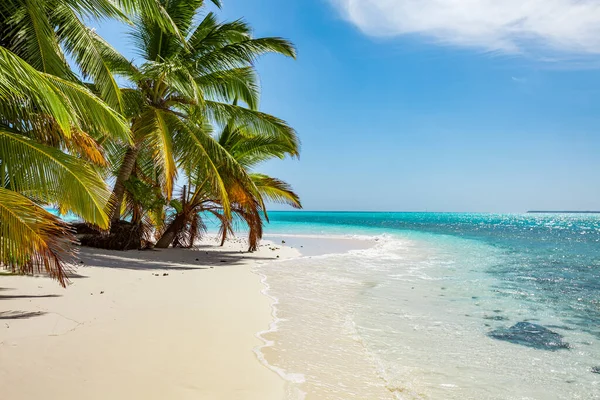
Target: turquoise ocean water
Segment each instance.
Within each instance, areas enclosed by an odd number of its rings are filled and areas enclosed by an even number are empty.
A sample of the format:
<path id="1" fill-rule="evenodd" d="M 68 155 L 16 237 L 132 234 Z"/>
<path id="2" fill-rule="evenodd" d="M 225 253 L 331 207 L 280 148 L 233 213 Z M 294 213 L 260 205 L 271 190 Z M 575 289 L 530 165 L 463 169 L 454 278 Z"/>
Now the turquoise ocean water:
<path id="1" fill-rule="evenodd" d="M 600 399 L 600 226 L 600 214 L 582 214 L 361 213 L 351 212 L 270 212 L 271 221 L 266 227 L 266 239 L 288 237 L 298 244 L 303 240 L 352 238 L 369 242 L 373 247 L 337 254 L 325 254 L 262 264 L 255 268 L 267 287 L 265 293 L 274 299 L 274 322 L 270 329 L 259 334 L 266 344 L 256 352 L 259 358 L 286 380 L 286 397 L 292 399 Z"/>
<path id="2" fill-rule="evenodd" d="M 264 362 L 287 379 L 287 398 L 328 399 L 600 399 L 600 375 L 594 372 L 600 365 L 600 214 L 527 214 L 517 215 L 432 213 L 272 212 L 266 235 L 293 235 L 300 244 L 303 237 L 351 237 L 374 242 L 373 248 L 340 254 L 330 254 L 263 264 L 256 269 L 268 286 L 267 294 L 273 297 L 276 321 L 271 329 L 261 335 L 268 344 L 258 353 Z"/>

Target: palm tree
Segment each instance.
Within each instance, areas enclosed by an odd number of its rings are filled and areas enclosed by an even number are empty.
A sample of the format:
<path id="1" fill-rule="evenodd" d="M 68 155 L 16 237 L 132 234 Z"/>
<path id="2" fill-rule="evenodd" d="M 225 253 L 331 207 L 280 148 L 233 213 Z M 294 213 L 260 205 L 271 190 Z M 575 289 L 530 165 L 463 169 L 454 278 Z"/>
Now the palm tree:
<path id="1" fill-rule="evenodd" d="M 248 174 L 224 148 L 210 136 L 207 121 L 219 123 L 230 120 L 294 141 L 295 132 L 282 121 L 257 111 L 258 87 L 252 63 L 259 54 L 273 52 L 295 56 L 292 45 L 279 38 L 253 39 L 247 25 L 240 21 L 220 25 L 213 14 L 208 14 L 199 25 L 193 24 L 194 17 L 203 6 L 202 0 L 4 0 L 0 5 L 0 265 L 22 273 L 44 270 L 65 285 L 67 277 L 64 261 L 72 251 L 73 236 L 69 227 L 40 206 L 55 205 L 63 212 L 73 212 L 98 229 L 108 229 L 111 218 L 119 217 L 125 184 L 132 190 L 132 170 L 138 180 L 154 190 L 157 200 L 170 198 L 177 167 L 192 162 L 183 156 L 194 156 L 196 170 L 203 173 L 214 198 L 221 203 L 224 216 L 230 215 L 228 196 L 232 187 L 221 178 L 222 174 L 253 190 L 258 190 Z M 129 23 L 128 14 L 141 29 L 133 32 L 144 61 L 138 67 L 120 55 L 82 22 L 90 19 L 117 18 Z M 115 187 L 111 196 L 100 174 L 118 151 L 122 149 Z M 134 87 L 122 90 L 116 83 L 115 74 L 127 77 Z M 135 207 L 163 210 L 164 204 L 142 204 Z M 236 96 L 247 104 L 248 108 L 228 104 Z M 67 56 L 75 63 L 76 71 L 68 67 Z M 127 125 L 118 113 L 128 118 Z"/>
<path id="2" fill-rule="evenodd" d="M 107 229 L 110 221 L 106 212 L 110 192 L 93 165 L 105 162 L 96 139 L 112 136 L 127 141 L 129 129 L 118 115 L 85 87 L 50 74 L 38 71 L 15 54 L 0 45 L 0 265 L 21 273 L 31 273 L 35 269 L 44 270 L 64 286 L 66 282 L 64 259 L 69 253 L 73 237 L 65 224 L 42 208 L 39 204 L 55 204 L 64 212 L 71 211 L 101 229 Z"/>
<path id="3" fill-rule="evenodd" d="M 213 13 L 209 13 L 198 23 L 194 22 L 204 6 L 204 0 L 157 0 L 176 29 L 169 31 L 160 25 L 153 16 L 142 10 L 134 19 L 135 28 L 132 33 L 137 51 L 141 58 L 137 65 L 114 55 L 105 59 L 110 70 L 126 78 L 133 88 L 124 90 L 134 140 L 131 146 L 117 146 L 125 149 L 118 157 L 118 169 L 111 199 L 113 205 L 111 218 L 114 225 L 120 220 L 128 180 L 140 165 L 140 157 L 150 161 L 152 171 L 146 175 L 155 175 L 167 201 L 171 199 L 178 166 L 182 161 L 174 149 L 175 142 L 189 147 L 187 156 L 192 155 L 223 202 L 226 215 L 230 212 L 227 199 L 228 194 L 217 167 L 226 168 L 239 179 L 249 179 L 231 156 L 216 142 L 207 129 L 207 122 L 223 124 L 232 118 L 260 130 L 289 137 L 295 137 L 295 131 L 281 120 L 257 111 L 259 91 L 253 63 L 259 55 L 276 52 L 294 58 L 295 50 L 289 42 L 280 38 L 253 38 L 249 26 L 242 21 L 219 23 Z M 247 104 L 248 108 L 230 104 L 235 96 Z"/>
<path id="4" fill-rule="evenodd" d="M 1 0 L 0 5 L 0 45 L 10 50 L 39 71 L 72 81 L 79 81 L 78 75 L 68 65 L 66 55 L 72 59 L 79 71 L 82 78 L 91 80 L 100 97 L 104 99 L 108 105 L 118 111 L 123 111 L 123 101 L 121 91 L 109 66 L 109 60 L 120 55 L 88 26 L 83 21 L 113 18 L 131 24 L 127 15 L 137 15 L 143 10 L 144 15 L 154 20 L 156 24 L 166 31 L 179 34 L 175 25 L 166 12 L 160 0 Z M 218 5 L 219 0 L 212 0 Z"/>
<path id="5" fill-rule="evenodd" d="M 55 205 L 63 212 L 72 212 L 99 229 L 109 229 L 109 191 L 99 172 L 107 164 L 101 142 L 119 140 L 125 143 L 131 142 L 129 128 L 118 114 L 124 111 L 124 97 L 111 72 L 107 60 L 121 56 L 83 22 L 92 19 L 115 18 L 129 22 L 124 12 L 135 13 L 142 9 L 167 31 L 176 32 L 175 26 L 157 0 L 3 0 L 0 4 L 0 265 L 22 273 L 30 273 L 37 269 L 44 269 L 64 286 L 66 281 L 64 260 L 72 251 L 70 244 L 73 240 L 70 228 L 40 205 Z M 78 70 L 72 70 L 67 62 L 68 55 Z M 93 85 L 83 82 L 92 79 Z"/>
<path id="6" fill-rule="evenodd" d="M 301 208 L 301 203 L 298 196 L 287 183 L 278 179 L 252 171 L 264 161 L 274 158 L 282 159 L 287 155 L 294 157 L 299 156 L 299 143 L 297 137 L 258 131 L 253 126 L 237 125 L 232 119 L 217 138 L 217 141 L 248 174 L 250 180 L 241 180 L 224 170 L 219 171 L 224 182 L 228 193 L 228 204 L 224 204 L 219 194 L 215 192 L 204 170 L 190 163 L 183 168 L 188 178 L 188 185 L 184 186 L 180 200 L 173 203 L 175 211 L 170 223 L 155 246 L 163 249 L 169 246 L 191 247 L 198 236 L 205 227 L 202 220 L 202 213 L 211 213 L 221 222 L 221 245 L 225 241 L 228 234 L 233 233 L 234 221 L 223 212 L 228 205 L 232 213 L 249 227 L 248 235 L 249 251 L 255 251 L 262 236 L 263 228 L 263 216 L 268 220 L 265 200 L 287 204 L 295 208 Z M 194 159 L 188 156 L 184 159 Z"/>

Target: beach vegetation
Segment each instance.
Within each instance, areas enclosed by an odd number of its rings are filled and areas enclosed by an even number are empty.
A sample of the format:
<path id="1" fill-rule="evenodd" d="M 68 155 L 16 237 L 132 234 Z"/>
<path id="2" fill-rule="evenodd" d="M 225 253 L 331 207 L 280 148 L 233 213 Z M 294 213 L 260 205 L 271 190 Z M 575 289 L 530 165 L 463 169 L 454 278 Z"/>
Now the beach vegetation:
<path id="1" fill-rule="evenodd" d="M 49 210 L 78 215 L 87 230 L 103 240 L 88 240 L 88 244 L 111 248 L 136 248 L 158 239 L 160 245 L 191 245 L 200 231 L 202 212 L 211 212 L 221 220 L 223 240 L 232 230 L 236 215 L 250 227 L 250 249 L 255 249 L 266 213 L 265 200 L 282 201 L 299 208 L 299 198 L 286 183 L 256 172 L 254 168 L 268 158 L 299 155 L 299 143 L 296 132 L 283 120 L 259 111 L 260 88 L 255 63 L 261 55 L 272 53 L 295 58 L 296 50 L 290 42 L 280 37 L 254 37 L 250 25 L 244 21 L 220 22 L 215 11 L 210 13 L 204 0 L 4 0 L 0 5 L 0 265 L 14 272 L 28 274 L 41 270 L 65 285 L 76 238 L 74 229 Z M 118 52 L 89 25 L 111 18 L 130 26 L 130 36 L 138 57 L 131 60 Z M 221 7 L 221 1 L 212 0 L 212 7 Z"/>
<path id="2" fill-rule="evenodd" d="M 265 205 L 265 200 L 287 204 L 295 208 L 302 208 L 299 197 L 286 182 L 254 171 L 256 167 L 265 161 L 275 158 L 295 157 L 299 156 L 299 142 L 297 137 L 281 131 L 263 131 L 259 127 L 238 122 L 233 117 L 215 138 L 217 142 L 245 172 L 244 179 L 240 179 L 223 165 L 216 165 L 227 193 L 227 203 L 223 202 L 223 198 L 210 183 L 210 177 L 206 175 L 205 169 L 192 162 L 181 165 L 187 179 L 187 184 L 183 189 L 180 197 L 156 246 L 164 248 L 170 245 L 181 247 L 190 247 L 205 228 L 200 216 L 207 213 L 212 214 L 220 223 L 221 245 L 225 241 L 228 235 L 234 232 L 234 221 L 241 221 L 248 227 L 248 251 L 256 251 L 263 231 L 263 221 L 268 219 L 268 212 Z M 227 217 L 226 208 L 227 206 L 233 217 Z M 187 160 L 195 160 L 193 156 L 183 158 Z"/>

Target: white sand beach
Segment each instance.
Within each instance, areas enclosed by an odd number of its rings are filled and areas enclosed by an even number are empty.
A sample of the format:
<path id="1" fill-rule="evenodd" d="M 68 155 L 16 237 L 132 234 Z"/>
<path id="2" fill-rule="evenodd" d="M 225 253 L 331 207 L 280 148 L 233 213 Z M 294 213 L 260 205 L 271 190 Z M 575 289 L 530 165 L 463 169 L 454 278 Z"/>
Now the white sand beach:
<path id="1" fill-rule="evenodd" d="M 259 276 L 250 271 L 253 263 L 298 256 L 297 250 L 279 245 L 263 245 L 258 252 L 251 254 L 244 252 L 246 245 L 240 240 L 230 241 L 221 249 L 213 238 L 205 240 L 199 248 L 191 250 L 178 249 L 118 252 L 82 248 L 77 259 L 79 263 L 67 289 L 62 289 L 55 281 L 42 277 L 0 276 L 0 384 L 3 399 L 161 399 L 282 399 L 285 384 L 281 378 L 258 361 L 252 349 L 262 344 L 255 334 L 269 327 L 272 318 L 269 298 L 261 294 L 262 286 Z"/>

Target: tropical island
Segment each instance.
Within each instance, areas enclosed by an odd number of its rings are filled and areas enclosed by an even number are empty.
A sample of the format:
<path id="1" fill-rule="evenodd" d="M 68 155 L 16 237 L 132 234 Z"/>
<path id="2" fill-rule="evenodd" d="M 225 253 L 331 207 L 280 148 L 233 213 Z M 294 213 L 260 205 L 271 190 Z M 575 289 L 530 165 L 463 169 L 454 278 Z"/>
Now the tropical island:
<path id="1" fill-rule="evenodd" d="M 599 214 L 600 212 L 600 211 L 552 211 L 534 210 L 530 210 L 532 211 L 527 211 L 527 213 L 536 214 Z"/>
<path id="2" fill-rule="evenodd" d="M 597 104 L 600 99 L 599 42 L 600 6 L 575 0 L 511 2 L 436 0 L 0 0 L 0 400 L 156 399 L 291 400 L 400 399 L 589 399 L 600 388 L 600 215 L 591 211 L 518 211 L 528 209 L 599 210 Z"/>

